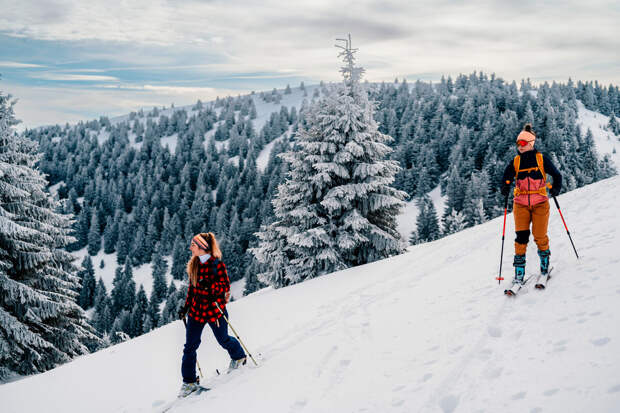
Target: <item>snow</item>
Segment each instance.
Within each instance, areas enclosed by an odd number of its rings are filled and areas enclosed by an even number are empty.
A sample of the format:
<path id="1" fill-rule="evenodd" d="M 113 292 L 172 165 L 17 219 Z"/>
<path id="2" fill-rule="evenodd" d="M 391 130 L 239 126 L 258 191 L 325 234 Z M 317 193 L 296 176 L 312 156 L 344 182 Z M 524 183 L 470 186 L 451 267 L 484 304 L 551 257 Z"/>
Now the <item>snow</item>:
<path id="1" fill-rule="evenodd" d="M 273 148 L 276 143 L 285 139 L 289 139 L 292 135 L 293 126 L 291 125 L 283 134 L 273 140 L 264 147 L 259 154 L 256 161 L 257 169 L 263 173 L 267 167 Z"/>
<path id="2" fill-rule="evenodd" d="M 609 121 L 610 117 L 597 112 L 586 109 L 582 102 L 577 100 L 578 112 L 578 118 L 577 122 L 581 127 L 584 137 L 588 129 L 592 131 L 598 154 L 602 158 L 605 154 L 609 154 L 616 167 L 620 170 L 620 145 L 620 136 L 616 136 L 611 132 L 604 129 Z M 617 152 L 614 155 L 613 151 L 615 148 Z"/>
<path id="3" fill-rule="evenodd" d="M 261 151 L 257 157 L 256 162 L 257 169 L 261 172 L 264 172 L 267 167 L 269 161 L 270 155 L 276 142 L 284 138 L 282 136 L 275 139 L 266 145 Z"/>
<path id="4" fill-rule="evenodd" d="M 116 258 L 116 253 L 110 254 L 105 254 L 102 248 L 97 255 L 91 257 L 95 273 L 95 280 L 102 279 L 109 295 L 110 291 L 111 292 L 116 269 L 118 266 Z M 142 284 L 148 298 L 153 290 L 152 263 L 148 263 L 132 268 L 133 278 L 136 284 L 136 293 Z M 82 249 L 74 252 L 71 254 L 76 257 L 74 264 L 80 267 L 83 259 L 87 254 L 87 248 Z M 168 268 L 166 274 L 166 284 L 168 287 L 172 279 L 170 268 L 172 260 L 171 256 L 164 257 L 168 264 Z M 104 260 L 104 267 L 102 270 L 99 266 L 102 259 Z M 181 283 L 180 281 L 175 281 L 175 285 L 179 287 Z"/>
<path id="5" fill-rule="evenodd" d="M 174 406 L 173 412 L 217 411 L 296 412 L 526 412 L 615 412 L 620 405 L 620 353 L 617 346 L 620 341 L 620 278 L 618 197 L 620 182 L 619 176 L 562 195 L 558 199 L 581 258 L 577 261 L 557 210 L 552 207 L 549 229 L 554 276 L 545 291 L 532 290 L 513 299 L 502 295 L 507 282 L 496 284 L 503 217 L 430 243 L 414 246 L 403 255 L 331 274 L 280 290 L 266 289 L 235 301 L 228 306 L 232 324 L 255 356 L 262 355 L 259 368 L 249 368 L 215 379 L 215 369 L 227 367 L 227 353 L 218 346 L 207 328 L 197 355 L 210 391 Z M 184 337 L 183 323 L 174 322 L 128 342 L 79 358 L 54 370 L 0 386 L 2 412 L 144 412 L 157 410 L 174 398 L 181 384 L 180 366 Z M 503 273 L 508 279 L 511 273 L 513 218 L 509 216 Z M 534 273 L 538 264 L 534 243 L 529 244 L 527 273 Z"/>
<path id="6" fill-rule="evenodd" d="M 171 154 L 175 155 L 174 154 L 178 140 L 178 133 L 175 133 L 175 134 L 168 136 L 160 138 L 160 143 L 162 147 L 164 147 L 168 146 L 170 150 Z"/>
<path id="7" fill-rule="evenodd" d="M 238 281 L 232 282 L 231 281 L 230 287 L 231 297 L 237 300 L 243 297 L 243 293 L 245 289 L 246 280 L 244 278 Z"/>
<path id="8" fill-rule="evenodd" d="M 48 190 L 51 195 L 55 197 L 58 195 L 58 190 L 63 184 L 64 186 L 64 181 L 61 181 L 57 183 L 48 187 Z"/>
<path id="9" fill-rule="evenodd" d="M 397 228 L 402 237 L 406 240 L 409 240 L 412 232 L 416 229 L 417 217 L 419 213 L 419 209 L 415 200 L 414 199 L 407 202 L 401 214 L 397 218 Z M 435 187 L 429 194 L 436 210 L 438 220 L 441 220 L 444 211 L 446 199 L 448 197 L 442 197 L 440 186 Z"/>

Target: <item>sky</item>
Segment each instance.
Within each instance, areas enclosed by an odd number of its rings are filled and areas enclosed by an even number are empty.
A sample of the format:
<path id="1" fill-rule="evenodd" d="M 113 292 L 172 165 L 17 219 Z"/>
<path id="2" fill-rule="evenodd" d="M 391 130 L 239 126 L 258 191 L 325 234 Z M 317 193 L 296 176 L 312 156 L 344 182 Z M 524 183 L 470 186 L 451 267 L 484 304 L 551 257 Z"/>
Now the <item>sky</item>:
<path id="1" fill-rule="evenodd" d="M 174 104 L 179 106 L 226 96 L 271 89 L 340 79 L 336 40 L 351 33 L 359 64 L 366 69 L 365 78 L 371 82 L 390 81 L 396 79 L 435 81 L 444 76 L 477 71 L 491 72 L 508 81 L 530 78 L 533 82 L 579 80 L 597 80 L 606 85 L 620 83 L 620 3 L 613 1 L 446 1 L 343 1 L 339 4 L 321 0 L 301 1 L 137 0 L 117 2 L 110 0 L 19 0 L 0 0 L 0 91 L 19 99 L 15 109 L 22 128 L 120 115 L 141 108 Z"/>

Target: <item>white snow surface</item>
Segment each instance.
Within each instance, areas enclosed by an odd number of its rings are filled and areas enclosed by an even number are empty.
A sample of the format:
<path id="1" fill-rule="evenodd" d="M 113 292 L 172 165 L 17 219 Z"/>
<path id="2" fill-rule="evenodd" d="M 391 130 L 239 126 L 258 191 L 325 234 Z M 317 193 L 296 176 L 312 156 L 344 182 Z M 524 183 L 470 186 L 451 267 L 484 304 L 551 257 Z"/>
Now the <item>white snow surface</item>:
<path id="1" fill-rule="evenodd" d="M 419 211 L 416 200 L 413 199 L 405 203 L 405 206 L 397 218 L 397 229 L 401 235 L 405 240 L 409 240 L 412 232 L 416 230 L 417 218 Z M 446 196 L 441 197 L 441 189 L 439 185 L 428 194 L 433 202 L 440 225 L 441 227 L 441 219 L 445 208 Z"/>
<path id="2" fill-rule="evenodd" d="M 105 254 L 102 248 L 97 255 L 91 257 L 95 273 L 95 280 L 102 279 L 109 295 L 110 291 L 111 292 L 116 269 L 118 266 L 116 259 L 117 253 Z M 153 270 L 152 263 L 148 263 L 132 268 L 133 278 L 136 284 L 136 293 L 143 284 L 147 297 L 150 297 L 153 287 L 153 278 L 152 274 Z M 87 254 L 87 248 L 82 249 L 71 253 L 76 259 L 73 263 L 80 268 L 82 261 Z M 163 256 L 168 264 L 165 277 L 167 286 L 169 286 L 172 279 L 171 270 L 172 256 Z M 104 264 L 104 269 L 100 268 L 100 263 L 103 258 Z M 181 284 L 181 281 L 176 280 L 175 284 L 178 288 Z"/>
<path id="3" fill-rule="evenodd" d="M 544 291 L 533 289 L 512 299 L 502 294 L 511 275 L 513 219 L 508 217 L 503 272 L 507 279 L 499 286 L 496 278 L 501 244 L 502 217 L 433 242 L 411 247 L 406 254 L 331 274 L 286 288 L 262 290 L 231 303 L 228 307 L 232 324 L 260 362 L 260 368 L 246 367 L 230 375 L 215 377 L 215 369 L 228 366 L 227 353 L 218 346 L 207 328 L 197 355 L 205 376 L 202 383 L 213 390 L 173 404 L 172 412 L 220 411 L 249 412 L 617 412 L 620 407 L 620 322 L 619 233 L 620 177 L 614 177 L 560 196 L 559 202 L 581 258 L 577 261 L 556 208 L 552 207 L 549 229 L 554 276 Z M 48 372 L 0 386 L 2 412 L 156 412 L 175 398 L 181 383 L 180 366 L 185 334 L 182 322 L 175 322 L 129 341 L 80 358 Z M 538 263 L 535 245 L 529 243 L 527 273 L 534 274 Z"/>
<path id="4" fill-rule="evenodd" d="M 286 106 L 289 112 L 294 106 L 298 114 L 304 99 L 310 103 L 315 89 L 320 88 L 319 84 L 310 86 L 306 86 L 307 96 L 304 97 L 304 92 L 297 86 L 292 86 L 290 95 L 284 94 L 284 89 L 277 89 L 282 97 L 280 103 L 266 102 L 260 98 L 260 93 L 255 93 L 252 97 L 255 104 L 257 116 L 252 122 L 255 130 L 258 134 L 273 112 L 279 112 L 282 106 Z M 195 106 L 195 103 L 191 105 L 181 106 L 172 108 L 160 109 L 157 117 L 152 118 L 154 122 L 158 123 L 160 115 L 165 115 L 170 118 L 175 111 L 186 110 L 189 119 L 198 112 L 191 109 Z M 178 133 L 161 138 L 161 143 L 162 147 L 168 146 L 172 154 L 174 154 L 178 140 Z M 97 138 L 100 145 L 109 138 L 110 132 L 105 128 L 98 132 Z M 110 118 L 110 123 L 114 125 L 129 119 L 129 114 Z M 205 134 L 205 148 L 209 140 L 212 139 L 219 123 L 217 121 L 213 128 Z M 142 142 L 135 142 L 135 134 L 130 132 L 129 137 L 132 146 L 139 150 L 142 145 Z M 151 109 L 145 108 L 145 118 L 137 118 L 144 126 L 146 123 L 146 115 Z M 222 146 L 228 144 L 223 142 L 216 142 L 216 147 L 220 150 Z M 204 102 L 204 105 L 213 105 L 215 101 Z M 216 114 L 220 112 L 222 108 L 215 108 Z M 264 155 L 268 161 L 270 151 Z M 266 95 L 272 91 L 265 91 Z"/>
<path id="5" fill-rule="evenodd" d="M 583 135 L 587 134 L 588 128 L 592 131 L 598 154 L 601 158 L 608 153 L 616 166 L 620 170 L 620 145 L 620 136 L 616 136 L 611 132 L 605 129 L 609 121 L 610 117 L 587 109 L 579 99 L 577 102 L 578 110 L 578 118 L 577 123 L 581 126 Z M 612 153 L 615 148 L 616 153 Z"/>

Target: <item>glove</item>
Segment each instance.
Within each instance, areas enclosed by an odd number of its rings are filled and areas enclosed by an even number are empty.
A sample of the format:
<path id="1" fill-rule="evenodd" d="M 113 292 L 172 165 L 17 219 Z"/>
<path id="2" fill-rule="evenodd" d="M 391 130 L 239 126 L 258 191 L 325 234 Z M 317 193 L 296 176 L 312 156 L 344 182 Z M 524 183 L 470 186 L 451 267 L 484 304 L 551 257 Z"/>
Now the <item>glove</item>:
<path id="1" fill-rule="evenodd" d="M 501 189 L 501 193 L 503 196 L 507 196 L 509 194 L 510 188 L 510 184 L 503 183 Z"/>
<path id="2" fill-rule="evenodd" d="M 561 187 L 552 186 L 552 188 L 550 188 L 549 192 L 552 197 L 554 197 L 558 196 L 561 190 Z"/>
<path id="3" fill-rule="evenodd" d="M 180 320 L 184 319 L 189 309 L 188 306 L 184 305 L 179 311 L 178 314 Z"/>

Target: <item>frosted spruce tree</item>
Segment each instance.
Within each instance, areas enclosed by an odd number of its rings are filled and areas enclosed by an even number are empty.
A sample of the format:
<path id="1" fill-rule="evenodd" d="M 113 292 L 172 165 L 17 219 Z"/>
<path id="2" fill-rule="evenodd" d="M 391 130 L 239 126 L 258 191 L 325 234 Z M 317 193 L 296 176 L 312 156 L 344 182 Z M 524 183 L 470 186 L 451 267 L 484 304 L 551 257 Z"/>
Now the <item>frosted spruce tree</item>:
<path id="1" fill-rule="evenodd" d="M 16 123 L 10 96 L 0 94 L 0 381 L 13 377 L 45 371 L 95 348 L 99 340 L 85 320 L 84 313 L 76 302 L 80 286 L 76 268 L 72 263 L 73 257 L 62 249 L 74 240 L 69 234 L 71 222 L 70 217 L 53 212 L 56 204 L 45 190 L 47 182 L 41 173 L 34 169 L 38 156 L 35 143 L 16 134 L 12 127 Z"/>
<path id="2" fill-rule="evenodd" d="M 251 251 L 266 270 L 258 275 L 261 282 L 278 287 L 298 282 L 327 273 L 385 258 L 403 251 L 405 245 L 396 228 L 396 218 L 407 195 L 390 186 L 400 168 L 396 161 L 386 160 L 391 150 L 387 145 L 393 138 L 378 131 L 378 125 L 373 118 L 375 108 L 360 81 L 364 69 L 355 65 L 355 54 L 357 50 L 352 48 L 349 36 L 339 55 L 345 64 L 341 69 L 344 82 L 331 88 L 328 94 L 305 111 L 305 126 L 298 128 L 293 149 L 280 155 L 289 168 L 285 181 L 279 186 L 273 202 L 276 221 L 261 228 L 259 246 Z"/>

